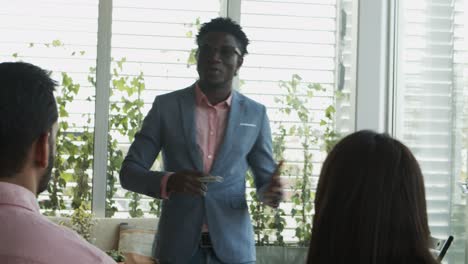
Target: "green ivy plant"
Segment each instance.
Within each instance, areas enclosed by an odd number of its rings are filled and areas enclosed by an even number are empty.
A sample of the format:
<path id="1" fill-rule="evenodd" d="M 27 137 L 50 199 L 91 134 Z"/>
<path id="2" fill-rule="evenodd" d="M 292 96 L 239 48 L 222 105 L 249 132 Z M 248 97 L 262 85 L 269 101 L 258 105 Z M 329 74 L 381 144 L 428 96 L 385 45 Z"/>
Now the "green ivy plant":
<path id="1" fill-rule="evenodd" d="M 325 116 L 320 121 L 320 126 L 324 128 L 324 131 L 321 137 L 324 149 L 328 153 L 329 153 L 342 136 L 341 134 L 336 131 L 335 126 L 335 115 L 336 111 L 334 105 L 329 105 L 325 110 Z M 341 91 L 335 91 L 335 101 L 343 99 L 345 97 Z"/>
<path id="2" fill-rule="evenodd" d="M 69 228 L 75 231 L 86 240 L 91 243 L 93 243 L 92 230 L 96 223 L 97 222 L 92 213 L 90 213 L 90 207 L 84 204 L 83 203 L 80 207 L 76 208 L 73 212 L 69 217 L 70 221 L 61 221 L 60 224 Z M 66 216 L 68 215 L 63 215 Z"/>
<path id="3" fill-rule="evenodd" d="M 69 122 L 67 118 L 69 114 L 67 107 L 77 96 L 80 89 L 80 85 L 74 82 L 71 76 L 64 72 L 61 72 L 61 86 L 56 97 L 60 118 L 59 127 L 57 135 L 57 154 L 55 160 L 55 165 L 52 174 L 51 182 L 48 187 L 49 200 L 40 202 L 41 209 L 46 209 L 45 215 L 56 215 L 56 212 L 67 208 L 63 196 L 68 195 L 72 196 L 71 207 L 74 209 L 80 209 L 81 205 L 90 206 L 91 190 L 89 183 L 89 171 L 92 165 L 93 131 L 90 126 L 91 122 L 91 117 L 88 113 L 81 116 L 87 120 L 83 128 L 77 129 L 77 125 Z M 50 43 L 43 44 L 48 48 L 64 48 L 64 44 L 60 40 L 55 40 Z M 68 188 L 67 183 L 72 182 L 76 183 L 74 187 Z M 30 43 L 29 48 L 34 47 L 34 43 Z M 84 56 L 84 51 L 80 51 L 79 54 Z M 19 57 L 16 52 L 13 57 Z M 75 56 L 76 52 L 70 55 Z M 89 96 L 86 100 L 90 101 Z"/>
<path id="4" fill-rule="evenodd" d="M 295 219 L 296 223 L 295 237 L 298 239 L 298 244 L 302 246 L 307 245 L 311 235 L 313 202 L 314 195 L 312 188 L 311 176 L 313 171 L 312 155 L 312 147 L 318 144 L 318 136 L 312 125 L 313 119 L 312 114 L 306 106 L 308 105 L 308 100 L 314 96 L 314 92 L 324 90 L 319 84 L 313 84 L 305 85 L 301 83 L 302 79 L 299 75 L 294 74 L 290 81 L 280 81 L 280 87 L 287 92 L 285 98 L 277 97 L 276 102 L 280 103 L 284 106 L 279 110 L 287 115 L 297 117 L 299 122 L 291 126 L 289 130 L 289 136 L 299 138 L 302 148 L 302 166 L 294 169 L 291 173 L 297 177 L 292 187 L 293 193 L 291 199 L 293 206 L 291 210 L 291 216 Z"/>
<path id="5" fill-rule="evenodd" d="M 131 143 L 136 133 L 139 129 L 144 117 L 141 110 L 144 105 L 141 95 L 145 88 L 144 76 L 142 72 L 135 76 L 122 75 L 126 61 L 125 57 L 119 60 L 113 60 L 113 66 L 111 78 L 109 125 L 110 132 L 108 138 L 108 154 L 107 177 L 106 208 L 106 217 L 112 217 L 117 210 L 114 197 L 117 190 L 116 186 L 120 169 L 124 158 L 124 154 L 120 148 L 118 137 L 126 137 Z M 130 199 L 129 206 L 129 213 L 131 217 L 139 217 L 143 216 L 143 211 L 140 207 L 141 194 L 133 192 L 126 192 L 125 197 Z M 91 75 L 89 81 L 95 86 L 95 81 Z M 96 69 L 90 69 L 93 74 Z"/>
<path id="6" fill-rule="evenodd" d="M 62 80 L 56 96 L 60 119 L 57 137 L 57 152 L 53 174 L 48 190 L 49 199 L 40 203 L 41 208 L 46 210 L 45 215 L 56 215 L 58 211 L 65 210 L 67 206 L 64 200 L 64 196 L 68 195 L 72 197 L 71 205 L 72 209 L 79 209 L 83 205 L 90 208 L 91 202 L 91 187 L 90 187 L 94 138 L 92 125 L 92 116 L 85 114 L 81 115 L 86 121 L 84 127 L 78 128 L 76 124 L 70 123 L 67 118 L 69 116 L 68 107 L 76 98 L 80 91 L 80 84 L 76 83 L 68 73 L 62 73 Z M 111 95 L 109 129 L 121 136 L 127 137 L 131 143 L 141 124 L 143 117 L 141 110 L 144 104 L 141 95 L 145 87 L 143 73 L 132 77 L 123 75 L 122 70 L 127 59 L 123 58 L 113 62 L 111 85 Z M 118 181 L 118 175 L 124 156 L 115 133 L 110 133 L 108 139 L 108 159 L 106 205 L 106 217 L 112 217 L 117 210 L 114 198 L 117 189 L 115 185 Z M 143 211 L 139 207 L 141 195 L 128 191 L 125 196 L 132 199 L 129 204 L 130 209 L 129 213 L 133 217 L 139 217 L 143 215 Z M 67 48 L 60 40 L 55 40 L 50 43 L 44 45 L 48 48 Z M 96 86 L 95 78 L 96 68 L 89 68 L 88 81 L 92 86 Z M 158 213 L 159 202 L 154 201 L 152 205 L 153 212 Z M 73 52 L 70 56 L 83 56 L 85 51 Z M 17 60 L 21 57 L 17 52 L 12 55 Z M 73 187 L 69 188 L 68 183 L 74 183 Z M 32 43 L 28 46 L 32 48 L 36 45 Z M 94 99 L 88 96 L 88 102 Z M 113 95 L 119 91 L 120 96 Z"/>
<path id="7" fill-rule="evenodd" d="M 253 189 L 247 194 L 250 196 L 249 209 L 253 226 L 256 243 L 256 245 L 261 246 L 270 244 L 269 230 L 267 228 L 267 224 L 272 216 L 266 213 L 267 208 L 259 199 L 255 187 L 254 178 L 251 171 L 248 171 L 246 179 L 247 179 L 247 186 Z"/>
<path id="8" fill-rule="evenodd" d="M 200 18 L 198 16 L 195 21 L 194 23 L 185 24 L 185 26 L 189 28 L 189 31 L 186 32 L 186 37 L 189 38 L 194 38 L 195 34 L 196 35 L 199 30 L 201 26 Z M 189 67 L 195 65 L 196 65 L 196 56 L 197 48 L 194 48 L 190 50 L 188 58 L 186 63 L 187 67 Z"/>
<path id="9" fill-rule="evenodd" d="M 333 103 L 326 108 L 323 118 L 319 121 L 323 131 L 317 131 L 311 123 L 316 120 L 307 106 L 310 99 L 314 97 L 316 92 L 322 92 L 326 91 L 320 84 L 304 84 L 300 75 L 292 75 L 291 81 L 282 81 L 278 84 L 286 91 L 285 97 L 276 97 L 275 101 L 280 104 L 279 111 L 293 118 L 297 118 L 298 122 L 287 128 L 280 122 L 276 124 L 275 135 L 273 139 L 273 152 L 275 160 L 285 160 L 284 153 L 286 149 L 286 138 L 298 138 L 302 147 L 302 162 L 297 165 L 286 162 L 282 171 L 282 176 L 290 176 L 296 180 L 290 181 L 292 192 L 291 201 L 293 206 L 290 212 L 296 223 L 295 236 L 298 240 L 298 246 L 306 246 L 310 242 L 314 193 L 312 189 L 311 177 L 313 172 L 312 155 L 313 148 L 320 145 L 328 152 L 339 138 L 339 134 L 335 132 L 334 126 L 335 122 L 334 115 L 335 111 Z M 286 225 L 286 213 L 281 207 L 275 210 L 268 207 L 259 202 L 255 189 L 249 193 L 249 207 L 252 219 L 257 246 L 271 245 L 286 246 L 283 236 L 283 232 Z M 249 171 L 248 178 L 248 187 L 254 187 L 253 178 Z"/>
<path id="10" fill-rule="evenodd" d="M 114 261 L 119 262 L 125 262 L 125 257 L 123 253 L 121 251 L 117 250 L 109 250 L 105 252 L 107 253 L 106 254 L 110 256 Z"/>
<path id="11" fill-rule="evenodd" d="M 132 142 L 137 131 L 139 130 L 144 117 L 141 111 L 144 104 L 141 94 L 145 88 L 144 78 L 142 72 L 138 75 L 133 77 L 127 76 L 119 76 L 119 71 L 122 72 L 123 68 L 123 64 L 126 60 L 124 58 L 117 62 L 117 70 L 114 70 L 114 78 L 112 82 L 114 88 L 110 91 L 116 90 L 114 91 L 124 92 L 119 101 L 120 109 L 117 103 L 111 103 L 111 110 L 114 110 L 114 113 L 111 112 L 113 122 L 111 127 L 117 130 L 122 135 L 126 136 L 130 142 Z M 143 211 L 139 208 L 141 197 L 138 193 L 128 191 L 125 196 L 126 198 L 130 198 L 129 207 L 129 213 L 131 217 L 139 217 L 143 216 Z M 108 171 L 116 169 L 119 171 L 123 160 L 123 154 L 120 151 L 119 156 L 119 162 L 116 162 L 117 167 L 108 168 Z M 115 144 L 116 146 L 117 140 L 113 138 Z M 135 94 L 136 98 L 132 98 Z"/>
<path id="12" fill-rule="evenodd" d="M 72 167 L 74 156 L 78 151 L 78 147 L 72 141 L 75 136 L 71 133 L 67 133 L 70 126 L 68 122 L 64 118 L 68 117 L 67 106 L 75 97 L 79 89 L 79 85 L 73 83 L 70 77 L 66 73 L 62 73 L 62 83 L 60 95 L 56 97 L 60 118 L 64 120 L 58 123 L 59 127 L 57 132 L 56 145 L 57 154 L 55 158 L 54 168 L 52 173 L 52 177 L 48 189 L 49 199 L 41 202 L 40 207 L 47 210 L 44 214 L 51 215 L 55 215 L 57 210 L 61 210 L 66 208 L 63 198 L 63 193 L 66 187 L 67 182 L 72 180 L 74 174 L 68 172 Z"/>
<path id="13" fill-rule="evenodd" d="M 246 179 L 247 179 L 247 186 L 253 189 L 248 193 L 249 197 L 249 213 L 250 211 L 257 246 L 277 245 L 281 246 L 285 244 L 282 234 L 286 224 L 285 215 L 284 210 L 280 208 L 276 209 L 271 208 L 262 203 L 259 199 L 255 188 L 254 179 L 251 171 L 248 171 Z M 279 129 L 280 133 L 273 138 L 273 152 L 275 160 L 279 161 L 284 159 L 283 155 L 285 148 L 285 138 L 286 132 L 283 126 L 281 124 Z"/>
<path id="14" fill-rule="evenodd" d="M 278 246 L 284 246 L 285 244 L 284 238 L 282 234 L 284 229 L 286 225 L 285 212 L 281 207 L 273 210 L 273 216 L 268 223 L 268 228 L 274 231 L 275 238 L 272 244 Z M 275 160 L 280 161 L 285 159 L 284 154 L 285 148 L 286 150 L 285 142 L 287 134 L 284 127 L 280 122 L 278 126 L 278 133 L 274 136 L 273 141 L 273 153 Z M 284 164 L 280 175 L 287 175 L 288 173 L 287 164 Z"/>
<path id="15" fill-rule="evenodd" d="M 279 122 L 273 140 L 274 159 L 285 160 L 286 138 L 299 138 L 302 148 L 302 162 L 298 165 L 285 163 L 282 175 L 297 179 L 289 183 L 292 191 L 291 199 L 293 206 L 290 212 L 297 225 L 295 236 L 301 245 L 307 245 L 310 238 L 314 194 L 311 179 L 313 167 L 312 154 L 313 147 L 320 145 L 328 152 L 340 136 L 334 129 L 335 108 L 331 105 L 326 108 L 324 115 L 320 120 L 321 131 L 316 131 L 312 125 L 314 117 L 306 106 L 315 93 L 326 90 L 320 85 L 303 83 L 300 76 L 294 74 L 290 81 L 281 81 L 278 85 L 286 91 L 286 96 L 274 99 L 280 104 L 280 111 L 288 116 L 298 118 L 298 122 L 289 127 Z M 64 196 L 72 196 L 71 205 L 77 215 L 89 210 L 91 203 L 91 190 L 90 186 L 92 166 L 93 140 L 92 116 L 84 113 L 85 125 L 79 128 L 67 120 L 70 103 L 76 99 L 81 87 L 66 73 L 61 73 L 62 78 L 57 97 L 60 119 L 57 140 L 57 155 L 52 179 L 48 189 L 49 199 L 40 203 L 41 208 L 46 210 L 46 214 L 52 215 L 67 208 Z M 130 143 L 139 129 L 144 117 L 141 111 L 144 105 L 142 97 L 145 87 L 144 75 L 141 71 L 137 76 L 123 75 L 126 58 L 112 61 L 108 149 L 106 208 L 106 217 L 112 217 L 117 211 L 115 199 L 119 172 L 124 156 L 119 140 L 126 137 Z M 248 192 L 249 208 L 252 218 L 257 245 L 285 245 L 283 234 L 286 224 L 286 212 L 282 208 L 272 209 L 260 203 L 255 191 Z M 129 199 L 129 213 L 131 217 L 143 217 L 141 206 L 142 195 L 132 192 L 126 192 L 125 197 Z M 161 200 L 153 199 L 150 203 L 150 213 L 158 217 L 161 212 Z M 95 68 L 89 68 L 88 82 L 95 87 Z M 187 66 L 195 64 L 195 49 L 190 52 L 187 62 Z M 64 48 L 64 44 L 56 40 L 45 46 L 52 48 Z M 254 187 L 253 177 L 249 171 L 247 182 L 248 187 Z M 157 158 L 154 167 L 161 167 L 161 157 Z M 84 52 L 71 52 L 71 56 L 83 56 Z M 198 20 L 189 27 L 199 28 L 200 24 Z M 195 29 L 187 33 L 187 37 L 192 37 Z M 18 59 L 20 55 L 16 53 L 12 55 Z M 87 100 L 94 100 L 90 96 Z M 35 47 L 31 42 L 30 47 Z"/>

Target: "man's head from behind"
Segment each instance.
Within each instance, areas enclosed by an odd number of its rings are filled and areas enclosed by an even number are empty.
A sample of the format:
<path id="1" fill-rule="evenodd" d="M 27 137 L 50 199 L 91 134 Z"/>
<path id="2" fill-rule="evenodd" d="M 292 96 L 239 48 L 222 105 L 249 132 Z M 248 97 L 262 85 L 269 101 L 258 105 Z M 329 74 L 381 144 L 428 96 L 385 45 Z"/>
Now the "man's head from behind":
<path id="1" fill-rule="evenodd" d="M 1 115 L 0 122 L 0 181 L 4 181 L 18 184 L 29 189 L 36 194 L 44 191 L 47 187 L 53 165 L 58 114 L 56 103 L 53 93 L 56 83 L 50 78 L 49 73 L 38 67 L 28 63 L 19 62 L 0 63 L 0 111 Z"/>

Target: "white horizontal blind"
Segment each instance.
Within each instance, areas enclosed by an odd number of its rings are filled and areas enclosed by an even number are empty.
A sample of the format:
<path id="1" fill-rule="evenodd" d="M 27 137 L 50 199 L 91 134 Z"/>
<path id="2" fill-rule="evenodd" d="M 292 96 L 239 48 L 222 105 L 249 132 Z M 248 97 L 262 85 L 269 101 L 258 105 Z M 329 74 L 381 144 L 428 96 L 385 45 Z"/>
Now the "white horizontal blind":
<path id="1" fill-rule="evenodd" d="M 409 145 L 421 164 L 426 179 L 428 207 L 432 232 L 439 235 L 445 235 L 449 233 L 451 179 L 452 115 L 452 84 L 453 64 L 452 60 L 453 48 L 453 1 L 430 1 L 405 2 L 401 32 L 402 71 L 400 90 L 403 96 L 401 104 L 402 113 L 401 117 L 401 129 L 399 137 Z"/>
<path id="2" fill-rule="evenodd" d="M 249 53 L 244 59 L 244 63 L 239 75 L 241 92 L 267 106 L 269 116 L 272 128 L 273 136 L 278 135 L 278 126 L 280 122 L 287 128 L 299 123 L 299 119 L 294 115 L 287 116 L 278 110 L 283 106 L 275 101 L 275 97 L 283 99 L 287 92 L 284 87 L 280 87 L 280 81 L 291 81 L 293 75 L 299 75 L 302 79 L 297 94 L 302 97 L 307 95 L 303 87 L 309 84 L 321 84 L 327 91 L 317 92 L 306 107 L 310 112 L 312 116 L 310 123 L 317 134 L 323 133 L 323 127 L 319 126 L 320 120 L 324 118 L 325 110 L 330 105 L 335 106 L 334 90 L 337 85 L 337 62 L 343 61 L 348 71 L 351 65 L 350 60 L 350 48 L 342 54 L 337 49 L 351 46 L 349 36 L 345 37 L 342 44 L 337 36 L 337 17 L 339 13 L 339 2 L 332 0 L 282 1 L 244 0 L 241 4 L 240 22 L 250 40 Z M 300 139 L 296 137 L 286 137 L 285 159 L 287 164 L 301 167 L 304 161 Z M 311 145 L 312 150 L 313 174 L 311 178 L 314 189 L 325 153 L 320 142 Z M 287 225 L 283 234 L 285 242 L 295 242 L 294 232 L 296 225 L 294 220 L 290 215 L 291 203 L 287 202 L 280 205 L 286 214 Z M 344 102 L 339 111 L 346 111 L 338 113 L 343 117 L 343 131 L 350 130 L 346 120 L 348 115 L 349 103 Z M 298 175 L 283 178 L 289 187 L 296 179 Z M 351 8 L 350 1 L 345 1 L 344 9 L 350 16 Z M 349 76 L 346 77 L 345 93 L 349 93 Z M 285 196 L 292 195 L 290 188 Z M 348 34 L 351 28 L 346 28 Z"/>
<path id="3" fill-rule="evenodd" d="M 454 74 L 453 78 L 454 86 L 454 103 L 453 108 L 454 128 L 453 161 L 452 165 L 453 171 L 453 180 L 454 190 L 452 196 L 451 233 L 458 237 L 449 252 L 448 256 L 451 263 L 466 263 L 467 258 L 466 249 L 467 244 L 466 237 L 466 202 L 467 196 L 462 187 L 467 181 L 468 157 L 468 0 L 455 0 L 454 5 L 454 53 L 453 57 L 454 65 Z"/>
<path id="4" fill-rule="evenodd" d="M 97 30 L 98 0 L 72 0 L 68 1 L 46 0 L 42 1 L 26 0 L 9 1 L 5 0 L 0 0 L 0 62 L 19 60 L 35 64 L 47 70 L 53 71 L 52 78 L 59 82 L 63 81 L 60 73 L 65 72 L 80 86 L 79 93 L 75 96 L 75 100 L 67 105 L 68 117 L 60 116 L 60 122 L 67 122 L 71 125 L 66 132 L 72 132 L 81 133 L 87 125 L 93 133 L 94 120 L 87 124 L 87 117 L 94 115 L 95 109 L 94 102 L 95 88 L 87 81 L 88 75 L 95 75 L 89 71 L 90 67 L 95 67 L 96 63 Z M 69 189 L 64 193 L 66 206 L 70 206 Z M 47 199 L 47 192 L 39 197 L 40 202 Z M 86 173 L 92 178 L 92 167 Z M 60 95 L 61 88 L 58 88 L 56 94 Z M 74 186 L 74 183 L 69 183 L 68 187 Z"/>
<path id="5" fill-rule="evenodd" d="M 462 154 L 459 143 L 462 137 L 467 138 L 462 133 L 460 123 L 462 114 L 457 104 L 463 102 L 463 97 L 459 98 L 460 92 L 467 89 L 461 85 L 460 77 L 463 76 L 462 55 L 467 49 L 461 45 L 460 28 L 464 26 L 459 18 L 463 16 L 463 10 L 459 8 L 462 1 L 454 0 L 421 0 L 419 1 L 398 1 L 401 6 L 399 13 L 400 25 L 398 25 L 399 39 L 399 44 L 397 84 L 397 103 L 399 111 L 397 115 L 397 137 L 409 146 L 420 163 L 425 179 L 429 221 L 432 234 L 438 237 L 445 237 L 452 233 L 455 237 L 455 243 L 449 251 L 449 256 L 447 260 L 451 263 L 464 263 L 464 205 L 457 201 L 461 193 L 456 183 L 460 178 L 460 159 Z"/>
<path id="6" fill-rule="evenodd" d="M 355 86 L 356 76 L 355 72 L 356 68 L 356 45 L 355 22 L 357 15 L 355 14 L 356 10 L 357 2 L 353 0 L 340 0 L 341 4 L 337 19 L 339 19 L 339 26 L 340 30 L 337 33 L 338 38 L 336 51 L 338 55 L 336 62 L 337 71 L 337 75 L 335 79 L 335 84 L 336 90 L 340 91 L 341 95 L 335 98 L 336 104 L 336 128 L 341 136 L 351 133 L 355 130 L 355 105 L 354 107 L 355 101 L 353 97 L 355 95 Z"/>
<path id="7" fill-rule="evenodd" d="M 70 109 L 74 121 L 79 125 L 82 120 L 78 115 L 84 112 L 89 113 L 94 113 L 94 104 L 85 100 L 88 96 L 94 95 L 94 88 L 86 82 L 90 67 L 95 67 L 97 35 L 97 0 L 75 1 L 66 1 L 66 2 L 47 0 L 42 2 L 23 0 L 13 1 L 1 0 L 0 19 L 0 56 L 1 61 L 21 60 L 35 64 L 53 72 L 54 79 L 60 81 L 62 72 L 70 73 L 75 80 L 80 83 L 83 91 Z M 59 46 L 63 44 L 64 48 L 54 46 L 54 44 Z M 76 12 L 68 12 L 73 8 Z M 74 56 L 70 55 L 75 52 Z"/>
<path id="8" fill-rule="evenodd" d="M 162 94 L 187 87 L 194 83 L 198 77 L 195 65 L 190 66 L 188 60 L 192 50 L 196 48 L 195 39 L 197 31 L 197 24 L 204 23 L 220 15 L 220 0 L 189 1 L 185 0 L 169 1 L 165 0 L 151 1 L 115 0 L 113 4 L 113 13 L 112 56 L 114 60 L 113 67 L 117 66 L 116 62 L 126 57 L 121 75 L 135 77 L 142 71 L 146 87 L 141 96 L 144 102 L 142 110 L 143 115 L 147 114 L 156 95 Z M 118 190 L 114 196 L 118 210 L 114 217 L 124 217 L 128 216 L 130 198 L 124 196 L 127 192 L 117 184 Z M 140 202 L 140 207 L 147 217 L 155 217 L 149 213 L 151 198 L 142 196 Z M 130 144 L 128 138 L 121 136 L 117 131 L 113 130 L 109 133 L 119 139 L 121 148 L 126 152 Z M 137 99 L 137 94 L 129 97 L 113 88 L 111 102 L 118 100 L 124 95 L 130 99 Z M 111 109 L 110 115 L 116 114 Z"/>

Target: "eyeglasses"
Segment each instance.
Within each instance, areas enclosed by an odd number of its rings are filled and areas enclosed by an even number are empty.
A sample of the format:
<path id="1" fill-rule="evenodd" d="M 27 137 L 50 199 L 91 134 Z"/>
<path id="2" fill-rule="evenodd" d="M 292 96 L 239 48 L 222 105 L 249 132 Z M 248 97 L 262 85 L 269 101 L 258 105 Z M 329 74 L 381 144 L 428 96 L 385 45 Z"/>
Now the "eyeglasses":
<path id="1" fill-rule="evenodd" d="M 199 46 L 198 52 L 199 56 L 205 58 L 214 55 L 217 51 L 222 59 L 229 59 L 233 57 L 236 53 L 238 56 L 242 56 L 241 52 L 238 47 L 226 46 L 222 46 L 218 48 L 215 48 L 208 45 L 204 45 L 200 47 Z"/>

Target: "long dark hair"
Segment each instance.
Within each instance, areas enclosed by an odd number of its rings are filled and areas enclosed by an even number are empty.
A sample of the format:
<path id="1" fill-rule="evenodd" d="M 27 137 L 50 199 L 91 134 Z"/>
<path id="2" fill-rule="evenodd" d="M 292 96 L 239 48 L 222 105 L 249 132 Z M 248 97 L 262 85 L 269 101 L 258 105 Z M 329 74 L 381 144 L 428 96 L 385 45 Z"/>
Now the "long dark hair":
<path id="1" fill-rule="evenodd" d="M 326 159 L 322 168 L 316 194 L 312 235 L 308 258 L 308 263 L 325 264 L 358 263 L 362 264 L 419 263 L 437 263 L 428 250 L 430 233 L 428 225 L 423 177 L 418 163 L 408 148 L 398 141 L 385 134 L 379 134 L 372 131 L 359 131 L 344 138 L 335 146 Z"/>

